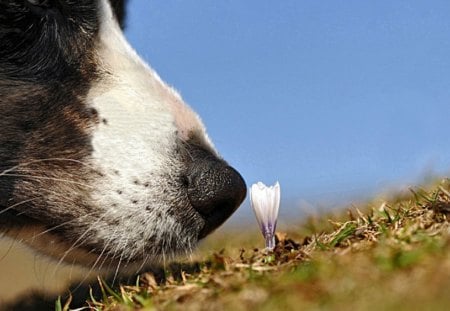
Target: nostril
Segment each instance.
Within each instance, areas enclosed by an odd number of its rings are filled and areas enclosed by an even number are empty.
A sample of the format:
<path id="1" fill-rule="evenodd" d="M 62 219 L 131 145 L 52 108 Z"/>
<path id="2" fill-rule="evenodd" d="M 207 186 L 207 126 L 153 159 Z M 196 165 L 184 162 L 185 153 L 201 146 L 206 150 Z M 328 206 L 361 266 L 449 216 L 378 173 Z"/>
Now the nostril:
<path id="1" fill-rule="evenodd" d="M 244 181 L 240 174 L 233 168 L 229 166 L 224 162 L 216 159 L 214 160 L 208 159 L 206 160 L 194 162 L 188 174 L 188 197 L 192 206 L 205 218 L 205 226 L 200 234 L 200 238 L 205 236 L 219 226 L 237 209 L 244 199 L 246 195 L 246 186 Z"/>

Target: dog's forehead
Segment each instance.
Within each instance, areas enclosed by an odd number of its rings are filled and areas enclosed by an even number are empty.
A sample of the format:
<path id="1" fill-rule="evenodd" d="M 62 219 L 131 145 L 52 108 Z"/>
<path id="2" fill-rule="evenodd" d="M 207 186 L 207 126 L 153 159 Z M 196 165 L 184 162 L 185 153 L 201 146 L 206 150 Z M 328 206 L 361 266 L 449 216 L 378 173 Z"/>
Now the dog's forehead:
<path id="1" fill-rule="evenodd" d="M 100 58 L 99 67 L 110 76 L 102 82 L 100 87 L 93 88 L 93 92 L 101 93 L 108 89 L 108 84 L 104 81 L 110 81 L 109 91 L 114 92 L 121 97 L 114 85 L 119 84 L 125 94 L 127 86 L 135 96 L 135 101 L 121 100 L 121 106 L 131 109 L 133 113 L 138 113 L 136 120 L 146 116 L 152 115 L 151 111 L 140 114 L 135 110 L 148 109 L 156 105 L 159 112 L 165 107 L 170 114 L 176 127 L 177 133 L 180 139 L 185 141 L 194 138 L 208 149 L 215 152 L 211 142 L 207 136 L 202 123 L 198 116 L 183 100 L 177 91 L 165 83 L 153 69 L 144 61 L 138 55 L 126 40 L 122 31 L 117 24 L 117 19 L 111 5 L 105 0 L 100 0 L 99 11 L 99 34 L 96 46 L 96 52 Z M 140 99 L 146 101 L 139 104 Z"/>

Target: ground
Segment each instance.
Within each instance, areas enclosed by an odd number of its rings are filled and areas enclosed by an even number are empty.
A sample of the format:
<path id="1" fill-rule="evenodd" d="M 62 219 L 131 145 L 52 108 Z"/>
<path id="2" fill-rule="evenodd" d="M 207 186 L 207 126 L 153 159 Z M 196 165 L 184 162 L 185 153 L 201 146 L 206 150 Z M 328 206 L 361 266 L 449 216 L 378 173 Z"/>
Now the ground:
<path id="1" fill-rule="evenodd" d="M 141 275 L 134 285 L 123 285 L 117 289 L 112 289 L 104 282 L 99 280 L 103 287 L 103 300 L 87 298 L 91 310 L 113 311 L 132 310 L 450 310 L 450 222 L 450 181 L 445 179 L 426 188 L 411 188 L 408 194 L 392 195 L 387 199 L 375 199 L 368 203 L 350 207 L 339 213 L 313 217 L 284 233 L 278 232 L 276 249 L 271 253 L 259 248 L 264 243 L 258 232 L 242 228 L 239 232 L 223 232 L 210 239 L 189 261 L 170 264 L 160 271 Z M 57 301 L 55 310 L 68 310 L 68 301 Z"/>

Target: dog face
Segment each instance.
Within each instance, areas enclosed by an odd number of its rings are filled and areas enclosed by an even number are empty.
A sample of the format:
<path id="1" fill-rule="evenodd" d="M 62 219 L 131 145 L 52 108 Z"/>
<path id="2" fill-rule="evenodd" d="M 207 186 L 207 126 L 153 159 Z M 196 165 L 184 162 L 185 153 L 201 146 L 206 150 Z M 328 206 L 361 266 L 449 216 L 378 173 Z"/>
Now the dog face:
<path id="1" fill-rule="evenodd" d="M 168 258 L 178 253 L 190 252 L 197 242 L 225 221 L 241 203 L 246 193 L 245 183 L 240 175 L 219 157 L 207 135 L 200 119 L 183 101 L 176 91 L 166 85 L 151 68 L 140 59 L 126 41 L 119 25 L 123 20 L 123 1 L 91 0 L 8 0 L 0 3 L 0 226 L 7 234 L 23 241 L 58 259 L 90 265 L 98 268 L 129 263 L 142 264 Z"/>

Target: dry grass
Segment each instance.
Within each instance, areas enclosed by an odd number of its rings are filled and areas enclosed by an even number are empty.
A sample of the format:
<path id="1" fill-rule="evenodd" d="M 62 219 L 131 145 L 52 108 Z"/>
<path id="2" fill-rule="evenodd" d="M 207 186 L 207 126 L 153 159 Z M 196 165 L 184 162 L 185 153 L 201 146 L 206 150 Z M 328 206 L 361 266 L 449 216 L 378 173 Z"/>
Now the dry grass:
<path id="1" fill-rule="evenodd" d="M 447 179 L 429 189 L 414 189 L 411 193 L 386 200 L 375 200 L 367 205 L 349 209 L 345 215 L 312 218 L 294 230 L 284 234 L 279 233 L 277 247 L 272 254 L 253 247 L 262 244 L 261 239 L 256 233 L 246 234 L 245 229 L 238 234 L 228 233 L 211 240 L 197 256 L 198 261 L 174 264 L 164 270 L 163 274 L 147 273 L 141 276 L 139 285 L 133 286 L 123 286 L 115 292 L 104 285 L 104 297 L 102 301 L 90 300 L 89 305 L 92 310 L 114 311 L 119 310 L 440 310 L 450 310 L 450 223 L 450 184 Z"/>

